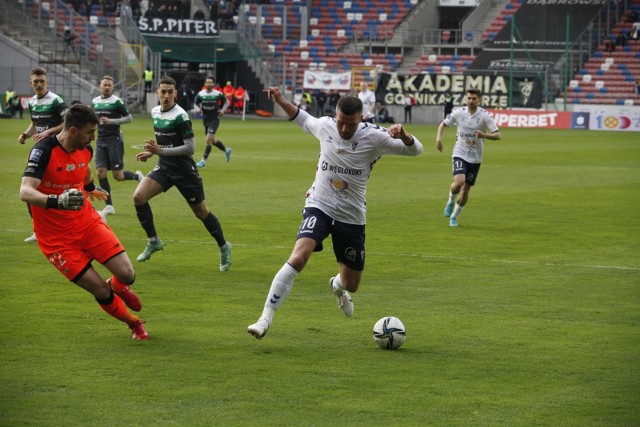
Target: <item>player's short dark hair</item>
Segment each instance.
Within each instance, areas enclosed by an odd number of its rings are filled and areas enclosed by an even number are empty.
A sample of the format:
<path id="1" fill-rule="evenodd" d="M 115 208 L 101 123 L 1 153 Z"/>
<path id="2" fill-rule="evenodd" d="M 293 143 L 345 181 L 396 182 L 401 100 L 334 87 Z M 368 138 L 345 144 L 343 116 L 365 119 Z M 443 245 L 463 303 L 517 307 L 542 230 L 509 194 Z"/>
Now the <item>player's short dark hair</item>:
<path id="1" fill-rule="evenodd" d="M 159 88 L 161 84 L 165 84 L 172 85 L 175 87 L 173 88 L 177 88 L 177 84 L 175 80 L 169 76 L 165 75 L 159 79 L 157 87 Z"/>
<path id="2" fill-rule="evenodd" d="M 39 67 L 34 67 L 30 70 L 30 74 L 31 76 L 36 75 L 47 75 L 47 70 L 43 67 L 41 67 L 37 66 Z"/>
<path id="3" fill-rule="evenodd" d="M 205 78 L 205 82 L 210 79 L 215 83 L 215 78 L 211 75 L 207 75 Z"/>
<path id="4" fill-rule="evenodd" d="M 82 128 L 88 124 L 99 124 L 100 120 L 99 118 L 92 108 L 84 104 L 78 103 L 69 107 L 64 116 L 64 129 L 68 129 L 72 127 Z"/>
<path id="5" fill-rule="evenodd" d="M 479 97 L 481 97 L 482 93 L 481 92 L 478 88 L 473 87 L 466 89 L 466 93 L 471 93 L 476 95 Z"/>
<path id="6" fill-rule="evenodd" d="M 102 80 L 111 80 L 109 81 L 114 82 L 114 80 L 112 76 L 107 75 L 104 75 L 100 78 L 99 82 L 102 82 Z"/>
<path id="7" fill-rule="evenodd" d="M 362 114 L 363 110 L 363 104 L 361 100 L 357 97 L 351 95 L 347 95 L 340 98 L 337 104 L 337 109 L 341 112 L 346 115 Z"/>

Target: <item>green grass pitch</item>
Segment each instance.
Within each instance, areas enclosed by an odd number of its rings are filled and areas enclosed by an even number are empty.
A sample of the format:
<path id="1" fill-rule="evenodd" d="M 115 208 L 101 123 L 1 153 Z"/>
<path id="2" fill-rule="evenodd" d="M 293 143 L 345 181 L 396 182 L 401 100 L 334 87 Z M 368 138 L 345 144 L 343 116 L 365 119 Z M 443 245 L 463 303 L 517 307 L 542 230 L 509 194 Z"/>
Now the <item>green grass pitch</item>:
<path id="1" fill-rule="evenodd" d="M 36 246 L 22 242 L 31 232 L 30 220 L 18 192 L 29 148 L 16 142 L 28 121 L 0 120 L 1 265 L 0 332 L 0 426 L 249 426 L 256 425 L 541 426 L 628 426 L 640 424 L 640 133 L 502 129 L 503 141 L 485 143 L 485 161 L 456 230 L 442 214 L 450 183 L 450 157 L 455 129 L 445 132 L 445 154 L 435 151 L 435 126 L 407 125 L 426 147 L 418 158 L 383 157 L 374 168 L 368 190 L 367 263 L 360 290 L 354 294 L 355 316 L 344 318 L 328 289 L 328 279 L 338 271 L 331 250 L 314 255 L 276 316 L 268 335 L 259 342 L 245 331 L 259 317 L 271 281 L 293 247 L 305 193 L 313 179 L 318 151 L 316 140 L 285 120 L 223 118 L 217 137 L 233 149 L 231 163 L 225 163 L 223 153 L 215 148 L 202 174 L 209 208 L 220 218 L 226 236 L 234 245 L 232 271 L 220 273 L 216 244 L 174 188 L 151 201 L 158 231 L 167 246 L 144 264 L 134 262 L 146 242 L 131 201 L 135 182 L 117 182 L 110 176 L 116 214 L 108 219 L 136 266 L 135 288 L 145 305 L 141 313 L 151 337 L 147 342 L 133 342 L 127 327 L 103 313 L 90 295 L 65 280 L 45 259 Z M 381 351 L 372 340 L 373 323 L 387 314 L 400 318 L 407 327 L 407 341 L 398 351 Z M 155 163 L 135 163 L 136 145 L 153 136 L 150 118 L 142 114 L 123 127 L 126 144 L 126 170 L 149 172 Z M 195 121 L 198 161 L 205 147 L 202 121 Z"/>

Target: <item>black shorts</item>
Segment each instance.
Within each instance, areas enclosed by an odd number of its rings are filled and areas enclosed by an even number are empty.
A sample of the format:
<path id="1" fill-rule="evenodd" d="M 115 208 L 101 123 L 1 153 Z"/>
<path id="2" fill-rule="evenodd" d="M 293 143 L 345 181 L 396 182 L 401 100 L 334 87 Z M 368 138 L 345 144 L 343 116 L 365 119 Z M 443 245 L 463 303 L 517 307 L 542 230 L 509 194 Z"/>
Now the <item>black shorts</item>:
<path id="1" fill-rule="evenodd" d="M 96 167 L 105 168 L 109 170 L 124 170 L 124 144 L 122 138 L 118 137 L 113 137 L 111 138 L 102 140 L 96 144 L 94 152 L 95 162 Z"/>
<path id="2" fill-rule="evenodd" d="M 474 185 L 478 174 L 480 169 L 481 164 L 477 163 L 470 163 L 458 157 L 454 157 L 452 161 L 452 172 L 454 176 L 460 174 L 465 174 L 465 183 L 470 186 Z"/>
<path id="3" fill-rule="evenodd" d="M 316 243 L 315 253 L 323 250 L 323 242 L 331 233 L 334 251 L 337 261 L 344 263 L 348 267 L 357 271 L 363 271 L 365 259 L 365 226 L 349 224 L 334 220 L 319 209 L 313 208 L 306 208 L 302 210 L 303 219 L 297 235 L 297 239 L 305 237 L 314 239 Z"/>
<path id="4" fill-rule="evenodd" d="M 147 176 L 157 182 L 163 187 L 165 192 L 175 185 L 188 203 L 192 205 L 197 204 L 205 200 L 205 195 L 203 187 L 202 179 L 199 175 L 196 167 L 194 171 L 188 170 L 175 170 L 157 165 Z"/>
<path id="5" fill-rule="evenodd" d="M 205 129 L 205 133 L 207 134 L 211 134 L 215 135 L 220 124 L 220 120 L 216 118 L 213 119 L 203 120 L 203 122 Z"/>

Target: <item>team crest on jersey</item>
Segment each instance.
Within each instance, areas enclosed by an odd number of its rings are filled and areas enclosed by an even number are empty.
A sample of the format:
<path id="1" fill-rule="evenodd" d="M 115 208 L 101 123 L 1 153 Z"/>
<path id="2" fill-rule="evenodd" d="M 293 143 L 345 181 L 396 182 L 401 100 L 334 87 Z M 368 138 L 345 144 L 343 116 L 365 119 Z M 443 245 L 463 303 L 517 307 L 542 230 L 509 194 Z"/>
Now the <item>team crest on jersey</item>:
<path id="1" fill-rule="evenodd" d="M 30 154 L 29 161 L 32 162 L 38 162 L 40 159 L 43 153 L 43 151 L 39 149 L 33 149 Z"/>

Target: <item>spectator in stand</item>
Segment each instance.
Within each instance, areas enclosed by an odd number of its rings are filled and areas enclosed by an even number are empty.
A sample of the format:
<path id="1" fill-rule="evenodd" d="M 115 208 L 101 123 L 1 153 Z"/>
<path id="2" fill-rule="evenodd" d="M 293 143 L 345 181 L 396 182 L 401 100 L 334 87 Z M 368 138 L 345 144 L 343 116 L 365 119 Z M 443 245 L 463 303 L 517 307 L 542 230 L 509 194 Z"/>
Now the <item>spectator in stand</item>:
<path id="1" fill-rule="evenodd" d="M 447 92 L 445 95 L 444 112 L 444 118 L 445 118 L 450 114 L 452 113 L 453 109 L 453 98 L 451 93 Z"/>
<path id="2" fill-rule="evenodd" d="M 309 92 L 304 92 L 302 97 L 303 97 L 305 105 L 306 105 L 306 109 L 310 114 L 312 113 L 313 97 L 311 93 Z"/>
<path id="3" fill-rule="evenodd" d="M 608 38 L 607 38 L 604 43 L 604 48 L 605 52 L 607 52 L 611 53 L 615 51 L 615 44 Z"/>
<path id="4" fill-rule="evenodd" d="M 412 108 L 415 102 L 415 98 L 411 95 L 409 93 L 405 93 L 404 98 L 404 122 L 407 123 L 411 123 L 412 119 Z"/>
<path id="5" fill-rule="evenodd" d="M 631 39 L 635 40 L 634 41 L 634 44 L 638 44 L 637 43 L 640 38 L 640 23 L 636 23 L 632 28 L 631 35 Z"/>
<path id="6" fill-rule="evenodd" d="M 215 27 L 216 29 L 220 29 L 219 16 L 220 7 L 219 0 L 214 0 L 210 2 L 209 6 L 210 20 L 215 23 Z"/>
<path id="7" fill-rule="evenodd" d="M 381 103 L 378 111 L 376 116 L 376 120 L 378 123 L 387 124 L 394 124 L 395 122 L 394 118 L 393 117 L 389 115 L 389 112 L 385 105 L 386 104 Z"/>
<path id="8" fill-rule="evenodd" d="M 329 105 L 330 113 L 332 117 L 335 116 L 335 112 L 338 102 L 340 98 L 340 95 L 338 91 L 330 90 L 329 97 Z"/>
<path id="9" fill-rule="evenodd" d="M 68 51 L 72 51 L 77 61 L 78 57 L 78 54 L 76 50 L 76 43 L 75 45 L 76 40 L 79 36 L 72 30 L 70 26 L 65 26 L 64 35 L 63 34 L 65 46 L 64 46 L 63 57 L 66 59 Z"/>
<path id="10" fill-rule="evenodd" d="M 637 79 L 636 82 L 636 93 L 637 97 L 640 97 L 640 79 Z"/>
<path id="11" fill-rule="evenodd" d="M 320 89 L 316 92 L 315 97 L 317 105 L 317 117 L 323 117 L 325 114 L 325 106 L 327 99 L 327 94 L 321 89 Z"/>
<path id="12" fill-rule="evenodd" d="M 193 90 L 187 87 L 186 83 L 183 83 L 180 90 L 178 94 L 178 103 L 185 111 L 190 112 L 193 108 L 194 99 L 195 95 Z"/>
<path id="13" fill-rule="evenodd" d="M 627 10 L 624 14 L 625 20 L 627 23 L 632 23 L 636 22 L 637 18 L 637 13 L 633 10 L 629 9 L 631 10 Z"/>
<path id="14" fill-rule="evenodd" d="M 621 31 L 616 38 L 616 46 L 618 46 L 623 47 L 627 45 L 628 39 L 628 32 L 624 31 Z"/>
<path id="15" fill-rule="evenodd" d="M 140 1 L 138 0 L 130 0 L 130 2 L 129 2 L 133 17 L 135 22 L 137 22 L 141 16 L 142 15 Z"/>
<path id="16" fill-rule="evenodd" d="M 16 93 L 14 93 L 10 100 L 10 110 L 12 117 L 15 117 L 16 113 L 19 113 L 19 118 L 22 119 L 23 117 L 23 109 L 20 98 Z"/>

